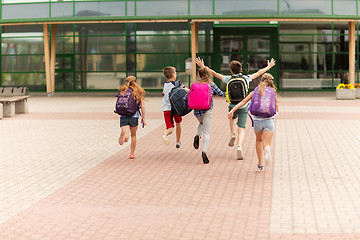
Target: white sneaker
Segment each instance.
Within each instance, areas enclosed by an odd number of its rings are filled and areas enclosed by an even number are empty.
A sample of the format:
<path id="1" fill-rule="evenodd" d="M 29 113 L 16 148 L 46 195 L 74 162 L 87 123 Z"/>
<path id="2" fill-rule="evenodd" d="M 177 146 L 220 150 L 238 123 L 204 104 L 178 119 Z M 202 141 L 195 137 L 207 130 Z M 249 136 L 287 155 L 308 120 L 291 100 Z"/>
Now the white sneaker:
<path id="1" fill-rule="evenodd" d="M 266 146 L 268 147 L 265 147 L 265 152 L 264 156 L 265 164 L 268 165 L 270 164 L 271 160 L 270 146 Z"/>
<path id="2" fill-rule="evenodd" d="M 166 134 L 164 133 L 162 133 L 162 137 L 161 135 L 163 142 L 167 145 L 169 145 L 169 140 Z"/>
<path id="3" fill-rule="evenodd" d="M 237 153 L 237 160 L 243 160 L 244 158 L 242 151 L 242 147 L 240 146 L 238 146 Z"/>
<path id="4" fill-rule="evenodd" d="M 176 143 L 176 148 L 180 148 L 182 143 L 182 140 L 180 140 L 180 141 Z"/>
<path id="5" fill-rule="evenodd" d="M 236 135 L 237 134 L 233 133 L 230 140 L 228 144 L 229 147 L 233 147 L 234 145 L 234 143 L 236 139 Z"/>

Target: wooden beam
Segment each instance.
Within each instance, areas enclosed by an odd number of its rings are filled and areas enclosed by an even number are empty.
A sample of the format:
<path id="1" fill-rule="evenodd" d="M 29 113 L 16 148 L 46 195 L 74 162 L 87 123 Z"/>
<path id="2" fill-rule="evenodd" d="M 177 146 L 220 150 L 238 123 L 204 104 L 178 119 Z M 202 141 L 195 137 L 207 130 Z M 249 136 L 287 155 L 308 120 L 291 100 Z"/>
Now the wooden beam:
<path id="1" fill-rule="evenodd" d="M 191 56 L 192 60 L 191 79 L 191 83 L 193 83 L 195 82 L 197 78 L 196 63 L 195 64 L 196 55 L 198 52 L 198 23 L 196 22 L 192 22 L 191 25 Z"/>
<path id="2" fill-rule="evenodd" d="M 51 87 L 51 91 L 53 95 L 55 91 L 55 71 L 56 53 L 56 39 L 57 25 L 53 24 L 51 27 L 51 47 L 50 66 L 50 71 Z"/>
<path id="3" fill-rule="evenodd" d="M 352 21 L 348 23 L 349 29 L 349 83 L 354 85 L 355 83 L 355 23 L 356 22 Z"/>
<path id="4" fill-rule="evenodd" d="M 50 56 L 49 37 L 49 26 L 48 24 L 44 24 L 43 26 L 44 36 L 44 46 L 45 64 L 46 80 L 46 84 L 47 92 L 48 96 L 51 96 L 51 85 L 50 66 Z"/>

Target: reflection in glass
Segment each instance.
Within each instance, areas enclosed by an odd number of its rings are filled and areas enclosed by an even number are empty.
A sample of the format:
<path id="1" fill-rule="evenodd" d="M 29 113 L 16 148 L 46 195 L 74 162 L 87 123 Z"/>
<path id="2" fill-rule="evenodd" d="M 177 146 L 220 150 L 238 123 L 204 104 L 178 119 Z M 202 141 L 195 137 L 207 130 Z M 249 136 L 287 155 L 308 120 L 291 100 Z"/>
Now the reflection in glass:
<path id="1" fill-rule="evenodd" d="M 268 14 L 277 14 L 277 0 L 258 0 L 254 1 L 242 0 L 215 0 L 215 15 L 246 15 L 263 14 L 261 15 Z"/>
<path id="2" fill-rule="evenodd" d="M 221 36 L 220 43 L 220 51 L 223 52 L 238 52 L 243 51 L 243 37 L 241 36 Z"/>
<path id="3" fill-rule="evenodd" d="M 333 0 L 333 14 L 338 15 L 356 15 L 356 0 Z"/>
<path id="4" fill-rule="evenodd" d="M 177 52 L 179 53 L 184 52 L 188 52 L 189 50 L 189 36 L 187 35 L 183 36 L 173 35 L 166 35 L 164 36 L 137 36 L 136 40 L 137 48 L 137 52 L 141 53 L 145 53 L 147 52 L 151 53 L 172 52 Z"/>
<path id="5" fill-rule="evenodd" d="M 183 22 L 177 23 L 175 22 L 170 24 L 166 23 L 137 23 L 136 26 L 136 34 L 139 35 L 143 35 L 170 34 L 189 34 L 189 28 L 188 23 L 181 23 Z"/>
<path id="6" fill-rule="evenodd" d="M 44 64 L 44 56 L 42 55 L 29 55 L 21 56 L 23 55 L 9 56 L 4 56 L 3 54 L 2 59 L 2 71 L 5 72 L 38 72 L 45 71 Z"/>
<path id="7" fill-rule="evenodd" d="M 213 15 L 213 0 L 191 0 L 190 3 L 190 15 Z"/>
<path id="8" fill-rule="evenodd" d="M 331 5 L 332 1 L 330 0 L 281 0 L 283 1 L 279 1 L 280 7 L 280 14 L 300 14 L 319 15 L 331 15 Z"/>
<path id="9" fill-rule="evenodd" d="M 27 86 L 31 86 L 31 89 L 44 90 L 46 90 L 46 78 L 45 73 L 3 73 L 2 76 L 2 85 L 5 86 L 12 86 L 16 85 Z"/>
<path id="10" fill-rule="evenodd" d="M 159 71 L 161 72 L 164 67 L 165 66 L 169 66 L 167 65 L 174 66 L 177 70 L 178 71 L 185 71 L 185 60 L 190 56 L 187 54 L 137 54 L 136 61 L 137 59 L 137 71 Z"/>
<path id="11" fill-rule="evenodd" d="M 3 38 L 2 41 L 2 54 L 14 54 L 12 55 L 19 54 L 42 54 L 44 53 L 44 49 L 43 38 Z"/>
<path id="12" fill-rule="evenodd" d="M 127 16 L 135 16 L 135 2 L 133 1 L 127 1 Z"/>
<path id="13" fill-rule="evenodd" d="M 126 41 L 126 37 L 124 36 L 92 36 L 94 37 L 88 36 L 83 36 L 79 37 L 76 37 L 76 43 L 75 48 L 77 52 L 84 53 L 92 53 L 90 54 L 97 53 L 125 53 L 126 51 L 125 47 Z"/>
<path id="14" fill-rule="evenodd" d="M 157 16 L 182 15 L 188 15 L 188 0 L 163 0 L 145 1 L 137 0 L 136 3 L 136 15 L 139 16 Z"/>
<path id="15" fill-rule="evenodd" d="M 58 54 L 65 53 L 73 53 L 73 38 L 70 36 L 66 36 L 68 37 L 57 37 L 56 40 L 56 51 Z"/>
<path id="16" fill-rule="evenodd" d="M 73 3 L 71 2 L 60 2 L 58 3 L 52 3 L 51 6 L 51 17 L 73 17 Z"/>
<path id="17" fill-rule="evenodd" d="M 144 88 L 149 89 L 162 89 L 164 84 L 167 80 L 162 72 L 138 72 L 137 75 L 137 80 L 140 85 Z M 189 87 L 189 76 L 185 72 L 181 72 L 177 71 L 177 80 L 178 80 L 187 87 Z"/>
<path id="18" fill-rule="evenodd" d="M 270 50 L 270 40 L 269 36 L 249 36 L 248 39 L 248 51 L 251 52 L 269 52 Z"/>
<path id="19" fill-rule="evenodd" d="M 124 54 L 94 54 L 90 55 L 80 55 L 76 56 L 76 71 L 109 71 L 113 72 L 118 71 L 126 71 L 126 55 Z"/>
<path id="20" fill-rule="evenodd" d="M 16 19 L 37 18 L 48 18 L 49 16 L 49 3 L 40 3 L 36 4 L 22 4 L 6 5 L 2 5 L 2 19 Z"/>
<path id="21" fill-rule="evenodd" d="M 113 73 L 104 73 L 98 72 L 100 73 L 86 73 L 86 77 L 87 81 L 86 89 L 109 89 L 116 90 L 121 83 L 122 80 L 126 78 L 126 73 L 121 73 L 117 72 Z"/>
<path id="22" fill-rule="evenodd" d="M 121 1 L 103 1 L 99 2 L 75 2 L 75 17 L 79 17 L 98 16 L 125 16 L 125 2 Z"/>
<path id="23" fill-rule="evenodd" d="M 247 71 L 250 73 L 256 72 L 257 71 L 261 69 L 266 67 L 267 66 L 267 62 L 270 58 L 270 55 L 268 54 L 249 54 L 248 57 L 248 67 Z"/>

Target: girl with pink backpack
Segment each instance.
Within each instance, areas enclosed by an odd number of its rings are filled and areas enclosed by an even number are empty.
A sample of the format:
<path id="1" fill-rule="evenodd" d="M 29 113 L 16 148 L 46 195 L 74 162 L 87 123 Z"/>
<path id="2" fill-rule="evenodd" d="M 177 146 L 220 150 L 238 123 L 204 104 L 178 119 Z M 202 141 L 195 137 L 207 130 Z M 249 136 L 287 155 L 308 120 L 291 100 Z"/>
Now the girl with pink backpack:
<path id="1" fill-rule="evenodd" d="M 245 105 L 248 101 L 252 100 L 249 107 L 249 111 L 253 116 L 253 125 L 256 137 L 256 150 L 258 158 L 258 168 L 260 171 L 264 170 L 263 159 L 263 150 L 264 152 L 264 158 L 266 165 L 270 164 L 271 158 L 270 147 L 273 134 L 274 130 L 274 118 L 277 113 L 279 109 L 278 106 L 276 88 L 273 81 L 274 79 L 272 75 L 266 72 L 262 77 L 260 82 L 258 86 L 244 99 L 233 108 L 228 114 L 228 118 L 231 119 L 235 111 Z"/>
<path id="2" fill-rule="evenodd" d="M 203 67 L 198 70 L 200 80 L 194 83 L 190 88 L 188 95 L 188 104 L 190 108 L 194 109 L 194 114 L 199 122 L 196 135 L 194 139 L 193 145 L 195 149 L 199 149 L 199 142 L 201 137 L 203 137 L 202 155 L 202 159 L 204 164 L 208 164 L 209 160 L 207 156 L 207 152 L 210 140 L 210 130 L 211 126 L 212 114 L 213 103 L 212 96 L 216 94 L 224 97 L 225 95 L 216 85 L 216 84 L 211 81 L 207 67 Z"/>

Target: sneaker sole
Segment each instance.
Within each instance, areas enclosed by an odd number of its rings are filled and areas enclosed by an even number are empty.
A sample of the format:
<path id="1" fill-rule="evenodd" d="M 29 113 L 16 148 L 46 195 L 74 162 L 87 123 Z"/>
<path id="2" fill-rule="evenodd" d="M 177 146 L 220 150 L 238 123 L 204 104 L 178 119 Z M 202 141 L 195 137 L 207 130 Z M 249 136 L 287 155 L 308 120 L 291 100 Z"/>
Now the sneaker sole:
<path id="1" fill-rule="evenodd" d="M 195 136 L 194 138 L 193 147 L 196 149 L 200 148 L 199 147 L 199 140 L 200 140 L 198 136 Z"/>
<path id="2" fill-rule="evenodd" d="M 237 160 L 243 160 L 244 158 L 241 150 L 237 150 Z"/>
<path id="3" fill-rule="evenodd" d="M 165 144 L 168 145 L 169 145 L 169 140 L 163 135 L 162 134 L 162 139 Z"/>
<path id="4" fill-rule="evenodd" d="M 266 151 L 265 149 L 265 154 L 264 158 L 266 166 L 267 165 L 269 165 L 271 161 L 271 156 L 270 151 Z"/>
<path id="5" fill-rule="evenodd" d="M 232 137 L 228 144 L 229 147 L 233 147 L 234 145 L 234 144 L 236 137 Z"/>

